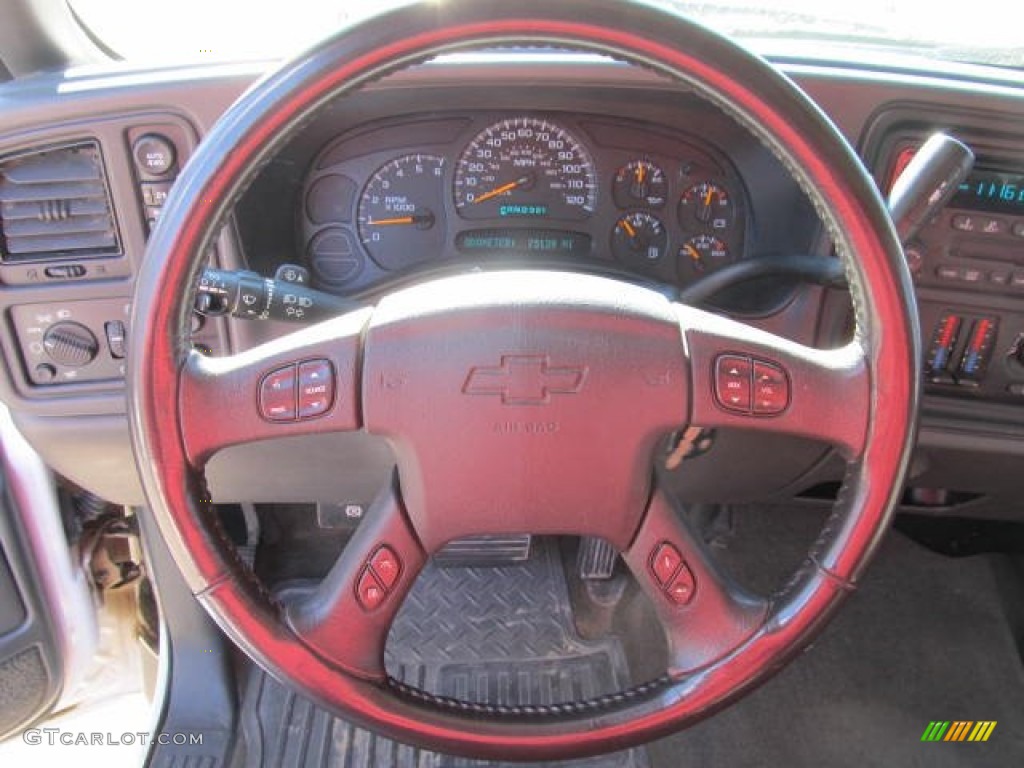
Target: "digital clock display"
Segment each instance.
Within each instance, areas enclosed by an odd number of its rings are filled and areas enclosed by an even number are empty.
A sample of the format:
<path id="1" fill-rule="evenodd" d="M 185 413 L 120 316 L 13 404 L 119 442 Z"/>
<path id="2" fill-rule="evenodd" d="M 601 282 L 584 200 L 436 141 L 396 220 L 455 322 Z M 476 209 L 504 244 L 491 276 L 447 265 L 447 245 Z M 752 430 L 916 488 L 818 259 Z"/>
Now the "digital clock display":
<path id="1" fill-rule="evenodd" d="M 962 183 L 950 202 L 950 207 L 1000 213 L 1024 215 L 1024 174 L 989 171 L 975 171 Z"/>

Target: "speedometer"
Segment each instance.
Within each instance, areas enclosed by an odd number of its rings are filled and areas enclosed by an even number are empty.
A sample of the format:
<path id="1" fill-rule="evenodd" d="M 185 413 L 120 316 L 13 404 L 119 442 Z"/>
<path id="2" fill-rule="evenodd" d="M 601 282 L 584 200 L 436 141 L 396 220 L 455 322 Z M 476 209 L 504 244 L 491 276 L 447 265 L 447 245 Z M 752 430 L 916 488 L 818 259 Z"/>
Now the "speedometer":
<path id="1" fill-rule="evenodd" d="M 597 177 L 592 160 L 582 144 L 565 129 L 552 122 L 532 117 L 520 117 L 499 122 L 484 129 L 470 143 L 461 155 L 456 168 L 454 194 L 456 208 L 461 216 L 468 219 L 535 219 L 582 220 L 593 214 L 597 193 Z"/>

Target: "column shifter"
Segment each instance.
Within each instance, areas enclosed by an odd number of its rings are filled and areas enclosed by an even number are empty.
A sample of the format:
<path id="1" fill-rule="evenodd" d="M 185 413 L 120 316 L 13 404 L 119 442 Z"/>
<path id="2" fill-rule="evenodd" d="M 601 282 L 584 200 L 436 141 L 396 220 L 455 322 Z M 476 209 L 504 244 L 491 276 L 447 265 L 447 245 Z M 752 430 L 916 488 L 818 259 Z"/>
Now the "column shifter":
<path id="1" fill-rule="evenodd" d="M 972 169 L 974 162 L 973 152 L 961 142 L 944 133 L 935 133 L 918 149 L 913 158 L 894 182 L 888 197 L 887 204 L 901 242 L 905 246 L 929 220 L 945 206 Z"/>

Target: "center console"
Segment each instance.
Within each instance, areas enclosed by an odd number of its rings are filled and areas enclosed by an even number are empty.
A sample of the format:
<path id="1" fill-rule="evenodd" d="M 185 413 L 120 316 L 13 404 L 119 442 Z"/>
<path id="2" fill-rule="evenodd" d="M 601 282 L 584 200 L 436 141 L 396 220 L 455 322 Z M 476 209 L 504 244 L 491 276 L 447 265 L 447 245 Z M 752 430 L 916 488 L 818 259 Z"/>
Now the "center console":
<path id="1" fill-rule="evenodd" d="M 1020 155 L 1021 137 L 999 120 L 982 121 L 975 115 L 925 111 L 908 106 L 893 108 L 883 113 L 869 132 L 865 152 L 885 192 L 931 132 L 943 130 L 967 144 L 976 156 L 975 168 L 957 190 L 947 207 L 906 245 L 905 252 L 915 285 L 921 322 L 926 393 L 999 402 L 1024 403 L 1024 156 Z"/>

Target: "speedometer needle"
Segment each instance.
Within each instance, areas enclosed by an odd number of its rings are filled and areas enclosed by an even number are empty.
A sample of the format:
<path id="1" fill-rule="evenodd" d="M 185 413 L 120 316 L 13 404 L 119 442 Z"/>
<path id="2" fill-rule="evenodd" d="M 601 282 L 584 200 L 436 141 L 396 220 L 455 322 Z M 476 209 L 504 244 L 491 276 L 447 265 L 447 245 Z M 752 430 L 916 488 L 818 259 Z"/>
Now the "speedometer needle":
<path id="1" fill-rule="evenodd" d="M 528 175 L 516 180 L 508 183 L 475 197 L 471 204 L 477 204 L 498 196 L 531 182 L 531 177 Z"/>

